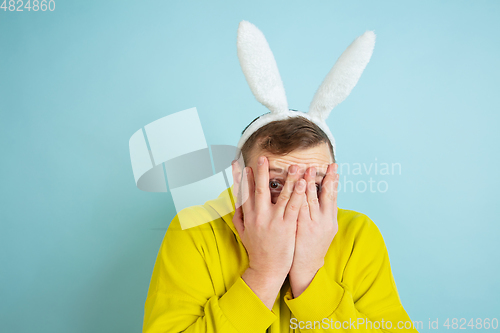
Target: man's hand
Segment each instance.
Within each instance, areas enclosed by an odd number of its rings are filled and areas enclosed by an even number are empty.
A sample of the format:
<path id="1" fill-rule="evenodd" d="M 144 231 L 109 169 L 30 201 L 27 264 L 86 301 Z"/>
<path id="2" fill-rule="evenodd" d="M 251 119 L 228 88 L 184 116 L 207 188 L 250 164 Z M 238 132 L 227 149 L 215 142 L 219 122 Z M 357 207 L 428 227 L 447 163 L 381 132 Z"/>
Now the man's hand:
<path id="1" fill-rule="evenodd" d="M 299 179 L 298 166 L 292 166 L 289 171 L 284 188 L 281 192 L 276 204 L 271 203 L 271 195 L 269 187 L 269 167 L 267 158 L 263 155 L 257 167 L 255 181 L 252 168 L 246 167 L 243 171 L 243 179 L 240 184 L 240 173 L 237 162 L 233 162 L 233 178 L 235 182 L 234 188 L 237 195 L 236 211 L 233 217 L 233 222 L 243 244 L 247 251 L 249 259 L 249 267 L 241 277 L 270 310 L 281 287 L 291 267 L 294 254 L 297 223 L 298 215 L 305 198 L 306 180 Z"/>
<path id="2" fill-rule="evenodd" d="M 306 196 L 300 210 L 297 222 L 297 229 L 295 250 L 292 267 L 289 274 L 290 284 L 294 298 L 298 297 L 308 286 L 314 277 L 316 273 L 324 264 L 324 258 L 338 230 L 337 213 L 337 199 L 339 175 L 336 173 L 338 166 L 335 162 L 328 166 L 327 172 L 322 182 L 320 193 L 318 199 L 315 181 L 316 175 L 316 171 L 314 167 L 308 168 L 304 177 L 307 182 Z"/>

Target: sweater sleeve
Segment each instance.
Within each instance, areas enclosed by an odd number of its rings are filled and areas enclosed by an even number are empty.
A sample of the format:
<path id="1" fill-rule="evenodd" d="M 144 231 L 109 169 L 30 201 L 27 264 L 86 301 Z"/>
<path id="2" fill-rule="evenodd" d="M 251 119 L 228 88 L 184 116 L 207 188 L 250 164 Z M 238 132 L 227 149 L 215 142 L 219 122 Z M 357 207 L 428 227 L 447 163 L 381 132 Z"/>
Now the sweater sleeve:
<path id="1" fill-rule="evenodd" d="M 325 265 L 319 269 L 307 289 L 298 297 L 294 299 L 290 288 L 286 293 L 284 298 L 285 302 L 295 317 L 291 322 L 291 328 L 297 328 L 299 332 L 330 332 L 334 329 L 342 329 L 349 332 L 414 332 L 418 332 L 401 304 L 391 270 L 388 253 L 382 236 L 378 228 L 368 217 L 364 216 L 365 220 L 352 241 L 352 251 L 344 270 L 342 282 L 335 281 Z M 344 249 L 351 251 L 348 247 Z"/>
<path id="2" fill-rule="evenodd" d="M 256 333 L 265 331 L 277 317 L 258 297 L 240 277 L 228 285 L 228 289 L 221 296 L 215 292 L 215 284 L 211 273 L 212 267 L 206 263 L 211 261 L 204 258 L 208 251 L 207 241 L 214 237 L 208 223 L 198 227 L 181 230 L 177 214 L 166 232 L 155 263 L 144 310 L 143 333 L 184 332 L 188 333 L 215 332 Z"/>

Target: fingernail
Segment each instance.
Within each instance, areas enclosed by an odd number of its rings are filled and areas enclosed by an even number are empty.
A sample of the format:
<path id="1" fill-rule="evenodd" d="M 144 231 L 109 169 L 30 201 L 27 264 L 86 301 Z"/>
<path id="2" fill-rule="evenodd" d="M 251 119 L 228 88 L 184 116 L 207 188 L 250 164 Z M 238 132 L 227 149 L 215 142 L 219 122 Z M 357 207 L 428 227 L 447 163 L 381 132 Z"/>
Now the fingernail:
<path id="1" fill-rule="evenodd" d="M 258 164 L 259 166 L 263 165 L 264 161 L 264 157 L 262 156 L 260 156 L 258 160 Z"/>

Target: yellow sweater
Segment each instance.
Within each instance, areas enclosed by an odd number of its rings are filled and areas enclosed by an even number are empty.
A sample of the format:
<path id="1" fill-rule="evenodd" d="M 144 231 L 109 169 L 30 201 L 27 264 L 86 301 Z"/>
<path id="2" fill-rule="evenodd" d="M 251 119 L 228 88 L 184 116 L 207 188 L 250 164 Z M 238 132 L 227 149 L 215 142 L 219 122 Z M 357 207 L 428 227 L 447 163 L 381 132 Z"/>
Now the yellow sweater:
<path id="1" fill-rule="evenodd" d="M 145 304 L 143 333 L 168 333 L 175 332 L 198 333 L 204 332 L 225 333 L 233 332 L 238 333 L 331 332 L 417 332 L 415 328 L 408 329 L 410 318 L 402 306 L 391 271 L 387 250 L 379 229 L 365 214 L 338 208 L 338 231 L 325 257 L 325 264 L 316 274 L 311 283 L 301 295 L 294 299 L 287 278 L 280 291 L 271 312 L 241 278 L 248 266 L 248 255 L 232 222 L 234 204 L 230 197 L 231 186 L 216 199 L 208 201 L 203 205 L 186 208 L 176 215 L 169 226 L 162 243 L 155 264 Z M 182 231 L 178 215 L 195 221 L 211 221 Z"/>

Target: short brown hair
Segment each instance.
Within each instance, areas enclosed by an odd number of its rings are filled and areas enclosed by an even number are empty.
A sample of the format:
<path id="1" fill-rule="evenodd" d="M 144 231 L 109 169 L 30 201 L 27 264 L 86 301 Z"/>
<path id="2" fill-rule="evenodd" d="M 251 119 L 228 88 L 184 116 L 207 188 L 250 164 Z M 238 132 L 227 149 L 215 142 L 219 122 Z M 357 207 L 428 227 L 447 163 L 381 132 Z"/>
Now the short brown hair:
<path id="1" fill-rule="evenodd" d="M 255 131 L 246 141 L 241 149 L 245 165 L 248 165 L 251 152 L 255 147 L 275 155 L 285 155 L 297 149 L 305 149 L 314 147 L 322 143 L 327 142 L 329 146 L 331 155 L 335 164 L 335 158 L 332 145 L 328 137 L 321 128 L 311 121 L 304 117 L 300 116 L 286 118 L 283 120 L 274 121 L 267 124 Z M 242 135 L 248 127 L 258 118 L 256 118 L 243 130 Z"/>

